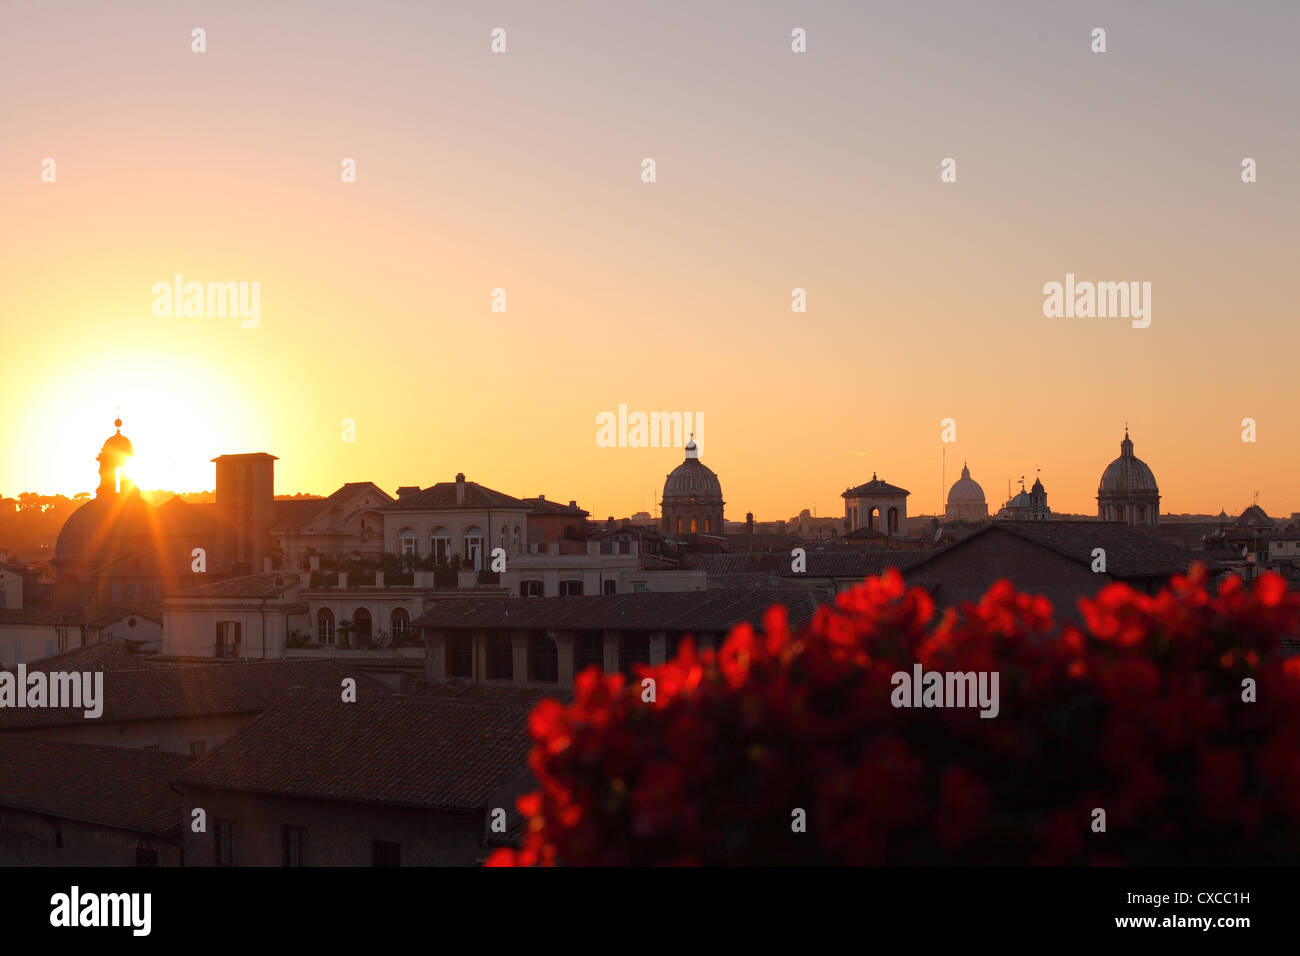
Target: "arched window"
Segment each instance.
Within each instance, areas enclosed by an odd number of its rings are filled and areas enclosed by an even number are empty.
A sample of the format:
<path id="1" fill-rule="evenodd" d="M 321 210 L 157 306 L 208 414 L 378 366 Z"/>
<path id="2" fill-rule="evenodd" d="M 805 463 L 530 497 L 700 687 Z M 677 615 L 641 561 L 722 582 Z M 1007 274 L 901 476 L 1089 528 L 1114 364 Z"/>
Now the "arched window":
<path id="1" fill-rule="evenodd" d="M 401 530 L 398 537 L 399 543 L 399 553 L 404 556 L 415 556 L 418 552 L 418 541 L 416 533 L 412 528 L 406 527 Z"/>
<path id="2" fill-rule="evenodd" d="M 482 562 L 484 543 L 484 533 L 478 526 L 472 526 L 465 531 L 464 538 L 464 550 L 463 554 L 466 561 L 474 570 L 482 570 Z"/>
<path id="3" fill-rule="evenodd" d="M 500 534 L 499 538 L 500 542 L 500 547 L 503 552 L 509 553 L 508 544 L 508 526 L 503 525 L 500 530 Z"/>
<path id="4" fill-rule="evenodd" d="M 363 607 L 355 609 L 353 616 L 357 646 L 365 646 L 370 643 L 372 635 L 372 618 L 369 610 Z"/>
<path id="5" fill-rule="evenodd" d="M 436 564 L 446 564 L 450 558 L 450 535 L 445 527 L 436 527 L 430 535 L 430 553 Z"/>
<path id="6" fill-rule="evenodd" d="M 704 531 L 706 535 L 712 533 L 711 518 L 706 516 L 704 524 Z"/>
<path id="7" fill-rule="evenodd" d="M 694 515 L 690 519 L 690 533 L 694 534 L 698 532 L 698 520 Z"/>
<path id="8" fill-rule="evenodd" d="M 409 636 L 411 630 L 409 613 L 404 607 L 396 607 L 391 614 L 391 632 L 394 638 L 404 638 Z"/>
<path id="9" fill-rule="evenodd" d="M 333 612 L 328 608 L 322 608 L 318 611 L 317 620 L 317 643 L 324 645 L 333 645 L 335 640 L 335 620 Z"/>
<path id="10" fill-rule="evenodd" d="M 679 516 L 676 520 L 676 533 L 681 533 L 683 528 L 683 520 Z"/>
<path id="11" fill-rule="evenodd" d="M 1119 506 L 1117 509 L 1117 519 L 1121 521 L 1125 520 L 1125 510 L 1123 506 Z"/>
<path id="12" fill-rule="evenodd" d="M 521 526 L 517 524 L 513 528 L 512 545 L 512 552 L 516 554 L 520 553 L 522 533 Z"/>
<path id="13" fill-rule="evenodd" d="M 1138 522 L 1145 522 L 1146 518 L 1146 512 L 1144 506 L 1138 506 L 1137 517 Z"/>

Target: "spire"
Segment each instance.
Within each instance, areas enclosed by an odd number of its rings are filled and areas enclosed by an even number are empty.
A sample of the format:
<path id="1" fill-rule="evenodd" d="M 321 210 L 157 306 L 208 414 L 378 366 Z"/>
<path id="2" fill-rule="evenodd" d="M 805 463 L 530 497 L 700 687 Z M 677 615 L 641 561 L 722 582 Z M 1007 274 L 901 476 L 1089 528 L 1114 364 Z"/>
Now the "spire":
<path id="1" fill-rule="evenodd" d="M 685 446 L 685 459 L 698 459 L 699 455 L 697 446 L 694 440 L 694 433 L 692 432 L 690 436 L 690 439 Z"/>
<path id="2" fill-rule="evenodd" d="M 1129 458 L 1133 457 L 1133 443 L 1130 438 L 1128 428 L 1126 422 L 1125 429 L 1125 435 L 1121 445 L 1121 457 Z"/>
<path id="3" fill-rule="evenodd" d="M 961 474 L 961 479 L 970 479 L 970 473 L 967 465 L 965 461 L 963 463 L 963 468 Z"/>

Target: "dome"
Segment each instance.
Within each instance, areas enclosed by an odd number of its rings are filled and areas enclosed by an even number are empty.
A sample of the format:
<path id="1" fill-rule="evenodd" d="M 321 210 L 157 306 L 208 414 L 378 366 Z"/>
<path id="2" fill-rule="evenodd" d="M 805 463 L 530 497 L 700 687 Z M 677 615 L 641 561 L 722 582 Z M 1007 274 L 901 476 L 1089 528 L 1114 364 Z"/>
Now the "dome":
<path id="1" fill-rule="evenodd" d="M 962 470 L 960 479 L 952 485 L 948 495 L 949 504 L 961 503 L 982 504 L 986 503 L 985 495 L 980 485 L 971 478 L 968 467 L 964 465 Z"/>
<path id="2" fill-rule="evenodd" d="M 1125 437 L 1121 443 L 1121 455 L 1107 466 L 1101 478 L 1099 492 L 1126 495 L 1136 493 L 1158 493 L 1158 486 L 1154 474 L 1147 464 L 1133 455 L 1133 444 L 1126 429 Z"/>
<path id="3" fill-rule="evenodd" d="M 132 444 L 129 439 L 124 436 L 119 432 L 109 437 L 105 442 L 102 449 L 102 454 L 108 454 L 119 456 L 132 457 L 134 453 Z"/>
<path id="4" fill-rule="evenodd" d="M 109 558 L 125 550 L 131 541 L 151 534 L 153 508 L 136 493 L 115 497 L 97 497 L 77 508 L 66 520 L 58 535 L 55 552 L 55 563 L 59 566 L 88 563 L 101 564 Z"/>
<path id="5" fill-rule="evenodd" d="M 664 497 L 722 496 L 720 481 L 714 472 L 694 457 L 689 457 L 668 474 L 664 487 Z"/>

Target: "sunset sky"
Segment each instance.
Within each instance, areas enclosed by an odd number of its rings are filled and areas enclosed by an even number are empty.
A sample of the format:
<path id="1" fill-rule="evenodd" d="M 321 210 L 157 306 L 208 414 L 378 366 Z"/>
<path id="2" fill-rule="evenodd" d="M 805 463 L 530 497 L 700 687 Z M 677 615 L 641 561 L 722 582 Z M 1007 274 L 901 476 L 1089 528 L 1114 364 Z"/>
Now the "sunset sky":
<path id="1" fill-rule="evenodd" d="M 329 493 L 345 481 L 429 485 L 457 474 L 512 495 L 575 499 L 599 518 L 650 509 L 682 450 L 597 447 L 595 416 L 618 408 L 703 412 L 702 460 L 721 476 L 728 518 L 783 519 L 805 507 L 842 515 L 841 491 L 876 474 L 911 490 L 910 513 L 941 506 L 941 420 L 956 419 L 958 442 L 947 446 L 947 484 L 967 461 L 994 509 L 1012 480 L 1040 468 L 1052 510 L 1095 513 L 1098 477 L 1118 452 L 1125 425 L 1159 481 L 1164 513 L 1241 511 L 1254 496 L 1272 516 L 1299 511 L 1300 427 L 1289 368 L 1300 341 L 1296 288 L 1300 182 L 1300 4 L 1280 2 L 1050 4 L 678 2 L 316 3 L 0 2 L 0 401 L 0 493 L 93 491 L 96 455 L 120 406 L 143 487 L 212 489 L 215 455 L 266 450 L 278 456 L 276 491 Z M 1085 280 L 1151 282 L 1153 320 L 1044 318 L 1042 286 L 1070 272 Z M 243 329 L 238 318 L 155 318 L 152 287 L 179 273 L 189 281 L 260 281 L 260 325 Z M 490 53 L 491 28 L 507 29 L 508 53 Z M 942 158 L 957 159 L 958 182 L 939 183 Z M 1106 28 L 1108 53 L 1090 52 L 1092 28 Z M 1258 183 L 1241 183 L 1242 158 L 1257 159 Z M 792 288 L 807 289 L 808 313 L 791 313 Z M 792 28 L 807 30 L 808 53 L 790 52 Z M 657 183 L 641 183 L 642 157 L 657 160 Z M 357 183 L 339 181 L 344 157 L 357 159 Z M 207 53 L 191 53 L 192 28 L 206 29 Z M 1244 417 L 1257 420 L 1258 442 L 1241 441 Z M 41 182 L 44 158 L 56 159 L 57 182 Z M 507 291 L 507 312 L 489 310 L 496 287 Z M 342 419 L 356 420 L 357 441 L 343 442 Z"/>

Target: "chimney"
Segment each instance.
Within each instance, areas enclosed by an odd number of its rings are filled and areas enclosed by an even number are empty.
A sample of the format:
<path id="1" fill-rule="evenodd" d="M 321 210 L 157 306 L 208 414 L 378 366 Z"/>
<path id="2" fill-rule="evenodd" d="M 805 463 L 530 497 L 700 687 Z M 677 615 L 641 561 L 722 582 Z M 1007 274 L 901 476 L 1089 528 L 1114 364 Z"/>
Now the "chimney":
<path id="1" fill-rule="evenodd" d="M 577 509 L 577 504 L 576 500 L 571 499 L 568 506 L 572 509 Z"/>
<path id="2" fill-rule="evenodd" d="M 465 501 L 465 477 L 463 473 L 456 474 L 456 495 L 457 505 L 463 505 Z"/>
<path id="3" fill-rule="evenodd" d="M 409 495 L 416 493 L 420 490 L 418 486 L 400 486 L 397 490 L 397 495 L 399 499 L 406 497 Z"/>

